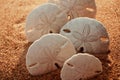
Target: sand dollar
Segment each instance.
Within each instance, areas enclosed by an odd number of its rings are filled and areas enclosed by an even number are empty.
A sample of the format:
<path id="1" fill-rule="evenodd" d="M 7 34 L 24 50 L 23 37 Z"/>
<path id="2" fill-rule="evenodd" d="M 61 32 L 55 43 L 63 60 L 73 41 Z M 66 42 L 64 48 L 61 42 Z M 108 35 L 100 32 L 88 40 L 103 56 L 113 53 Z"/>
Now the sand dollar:
<path id="1" fill-rule="evenodd" d="M 29 42 L 32 42 L 38 39 L 43 35 L 49 33 L 57 33 L 59 32 L 61 27 L 67 22 L 67 14 L 61 11 L 56 4 L 48 3 L 44 3 L 46 4 L 41 5 L 30 12 L 30 13 L 27 17 L 25 31 L 27 38 Z"/>
<path id="2" fill-rule="evenodd" d="M 26 64 L 27 68 L 30 73 L 30 74 L 35 75 L 39 75 L 47 73 L 57 69 L 57 68 L 62 67 L 65 60 L 66 60 L 76 53 L 75 49 L 71 41 L 67 38 L 59 34 L 47 34 L 41 37 L 41 38 L 37 40 L 29 47 L 26 57 Z"/>
<path id="3" fill-rule="evenodd" d="M 104 53 L 108 52 L 109 48 L 109 37 L 107 32 L 106 29 L 102 23 L 94 19 L 88 18 L 84 17 L 86 18 L 77 18 L 72 20 L 65 25 L 63 27 L 60 32 L 60 34 L 61 34 L 69 38 L 73 43 L 77 51 L 80 52 L 96 53 Z"/>
<path id="4" fill-rule="evenodd" d="M 63 10 L 61 11 L 65 11 L 68 15 L 68 18 L 71 19 L 78 17 L 87 17 L 94 18 L 96 14 L 96 7 L 95 0 L 49 0 L 48 2 L 54 3 L 58 5 L 59 5 L 59 7 Z"/>
<path id="5" fill-rule="evenodd" d="M 90 55 L 86 53 L 82 54 L 83 53 L 78 53 L 80 54 L 77 54 L 73 56 L 67 60 L 65 62 L 61 71 L 61 76 L 62 80 L 82 80 L 86 79 L 91 78 L 101 73 L 102 71 L 102 64 L 100 60 L 94 56 L 92 55 Z"/>

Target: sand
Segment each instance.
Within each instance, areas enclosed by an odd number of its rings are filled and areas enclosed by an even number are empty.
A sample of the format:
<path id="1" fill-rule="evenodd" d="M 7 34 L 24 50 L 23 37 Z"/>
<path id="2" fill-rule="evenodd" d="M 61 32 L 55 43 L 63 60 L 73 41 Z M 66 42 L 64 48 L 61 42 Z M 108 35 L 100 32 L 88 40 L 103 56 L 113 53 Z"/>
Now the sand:
<path id="1" fill-rule="evenodd" d="M 25 35 L 24 30 L 25 25 L 26 17 L 31 10 L 43 3 L 47 1 L 48 0 L 0 0 L 0 43 L 0 80 L 43 80 L 61 80 L 60 77 L 60 70 L 57 70 L 53 72 L 40 76 L 31 76 L 28 72 L 25 65 L 25 58 L 27 51 L 28 47 L 32 44 L 28 42 Z M 104 70 L 102 74 L 90 80 L 120 80 L 120 0 L 96 0 L 97 10 L 96 19 L 100 21 L 105 25 L 110 37 L 110 52 L 105 54 L 93 54 L 97 57 L 103 62 L 103 66 Z"/>

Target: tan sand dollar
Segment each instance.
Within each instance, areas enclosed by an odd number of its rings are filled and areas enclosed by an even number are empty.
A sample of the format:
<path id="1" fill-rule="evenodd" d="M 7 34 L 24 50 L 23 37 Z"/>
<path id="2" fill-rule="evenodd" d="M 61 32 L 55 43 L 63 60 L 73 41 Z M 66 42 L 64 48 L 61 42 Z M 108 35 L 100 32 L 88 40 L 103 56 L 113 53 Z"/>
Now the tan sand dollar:
<path id="1" fill-rule="evenodd" d="M 59 34 L 47 34 L 41 37 L 41 38 L 37 40 L 32 44 L 28 50 L 26 57 L 26 65 L 28 70 L 30 74 L 35 75 L 39 75 L 47 73 L 57 69 L 58 68 L 62 67 L 65 60 L 66 60 L 76 53 L 75 49 L 71 41 L 67 38 Z"/>
<path id="2" fill-rule="evenodd" d="M 63 27 L 61 30 L 60 34 L 61 34 L 69 38 L 73 43 L 77 51 L 80 52 L 96 53 L 107 53 L 109 49 L 109 37 L 107 32 L 106 29 L 102 23 L 94 19 L 88 18 L 84 17 L 86 18 L 77 18 L 72 20 L 65 25 Z"/>
<path id="3" fill-rule="evenodd" d="M 86 79 L 91 78 L 101 73 L 102 71 L 102 64 L 100 60 L 94 56 L 92 55 L 90 55 L 86 53 L 82 54 L 83 53 L 78 53 L 80 54 L 77 54 L 73 56 L 67 60 L 65 62 L 61 71 L 61 76 L 62 80 L 82 80 Z"/>
<path id="4" fill-rule="evenodd" d="M 31 12 L 27 17 L 25 31 L 27 38 L 29 42 L 32 42 L 38 39 L 43 35 L 49 33 L 58 33 L 63 25 L 67 22 L 67 14 L 61 11 L 56 4 L 48 3 L 46 3 L 38 7 L 32 11 Z"/>
<path id="5" fill-rule="evenodd" d="M 58 5 L 59 5 L 60 8 L 68 14 L 68 18 L 71 19 L 78 17 L 87 17 L 94 18 L 96 14 L 96 7 L 95 0 L 49 0 L 48 2 L 54 3 Z"/>

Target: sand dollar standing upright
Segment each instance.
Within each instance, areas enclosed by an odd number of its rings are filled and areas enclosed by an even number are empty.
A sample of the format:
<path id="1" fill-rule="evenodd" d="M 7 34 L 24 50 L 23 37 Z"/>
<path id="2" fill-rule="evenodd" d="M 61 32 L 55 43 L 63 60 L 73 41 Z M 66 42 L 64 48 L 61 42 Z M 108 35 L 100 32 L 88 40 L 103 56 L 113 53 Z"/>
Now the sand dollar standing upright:
<path id="1" fill-rule="evenodd" d="M 96 14 L 96 7 L 95 0 L 49 0 L 48 2 L 54 3 L 58 5 L 59 5 L 59 6 L 62 10 L 67 12 L 68 16 L 68 18 L 72 19 L 78 17 L 87 17 L 94 18 Z"/>
<path id="2" fill-rule="evenodd" d="M 27 38 L 29 42 L 32 42 L 38 39 L 43 35 L 49 33 L 58 33 L 60 29 L 67 21 L 67 14 L 61 11 L 56 4 L 48 3 L 46 3 L 42 5 L 33 10 L 27 17 L 25 31 Z"/>
<path id="3" fill-rule="evenodd" d="M 102 66 L 102 65 L 101 61 L 97 58 L 95 56 L 84 53 L 85 54 L 78 53 L 80 54 L 77 54 L 73 56 L 67 60 L 65 62 L 61 71 L 61 76 L 62 80 L 85 80 L 89 78 L 91 78 L 99 74 L 103 71 Z"/>
<path id="4" fill-rule="evenodd" d="M 71 41 L 67 38 L 59 34 L 47 34 L 41 37 L 41 38 L 37 40 L 32 44 L 28 50 L 26 57 L 26 64 L 27 68 L 30 73 L 30 74 L 35 75 L 39 75 L 50 72 L 51 71 L 55 70 L 60 67 L 62 67 L 65 60 L 66 60 L 76 53 L 75 49 Z"/>
<path id="5" fill-rule="evenodd" d="M 107 32 L 106 29 L 102 23 L 94 19 L 88 18 L 78 18 L 74 19 L 69 22 L 65 25 L 63 27 L 61 30 L 60 34 L 61 34 L 69 38 L 73 43 L 77 51 L 80 52 L 96 53 L 104 53 L 108 52 L 109 48 L 109 37 Z"/>

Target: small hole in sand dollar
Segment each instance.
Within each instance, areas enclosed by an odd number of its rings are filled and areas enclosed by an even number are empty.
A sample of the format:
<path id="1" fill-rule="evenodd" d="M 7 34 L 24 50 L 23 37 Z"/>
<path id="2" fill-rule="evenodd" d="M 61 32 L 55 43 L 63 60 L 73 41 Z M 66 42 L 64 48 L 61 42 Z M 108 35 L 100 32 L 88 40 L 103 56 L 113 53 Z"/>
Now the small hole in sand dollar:
<path id="1" fill-rule="evenodd" d="M 68 20 L 71 20 L 71 16 L 69 14 L 68 16 Z"/>
<path id="2" fill-rule="evenodd" d="M 29 33 L 33 31 L 33 29 L 30 29 L 26 32 Z"/>
<path id="3" fill-rule="evenodd" d="M 53 33 L 54 32 L 50 30 L 49 33 Z"/>
<path id="4" fill-rule="evenodd" d="M 82 53 L 84 52 L 84 47 L 80 47 L 79 51 L 77 52 Z"/>
<path id="5" fill-rule="evenodd" d="M 64 32 L 68 33 L 72 32 L 68 29 L 63 29 Z"/>
<path id="6" fill-rule="evenodd" d="M 94 9 L 90 8 L 86 8 L 87 11 L 94 12 Z"/>
<path id="7" fill-rule="evenodd" d="M 73 65 L 69 63 L 67 63 L 68 66 L 73 67 Z"/>
<path id="8" fill-rule="evenodd" d="M 103 42 L 108 42 L 109 40 L 109 39 L 105 37 L 101 37 L 100 40 Z"/>
<path id="9" fill-rule="evenodd" d="M 59 70 L 60 67 L 58 63 L 55 63 L 55 65 Z"/>
<path id="10" fill-rule="evenodd" d="M 32 67 L 36 65 L 38 63 L 34 63 L 30 65 L 28 66 L 31 67 Z"/>

